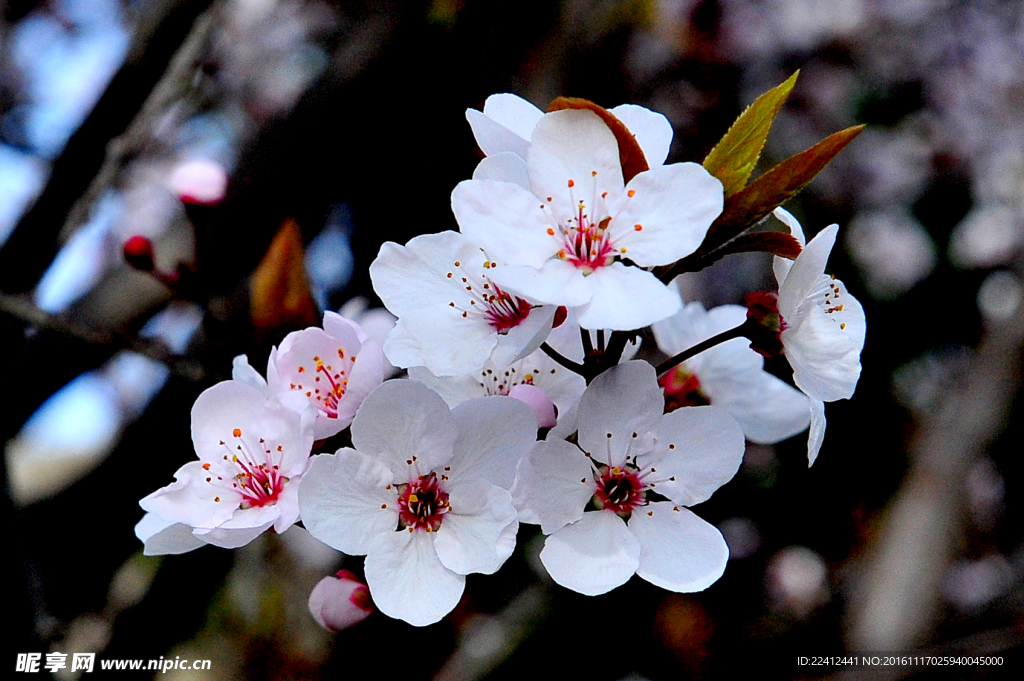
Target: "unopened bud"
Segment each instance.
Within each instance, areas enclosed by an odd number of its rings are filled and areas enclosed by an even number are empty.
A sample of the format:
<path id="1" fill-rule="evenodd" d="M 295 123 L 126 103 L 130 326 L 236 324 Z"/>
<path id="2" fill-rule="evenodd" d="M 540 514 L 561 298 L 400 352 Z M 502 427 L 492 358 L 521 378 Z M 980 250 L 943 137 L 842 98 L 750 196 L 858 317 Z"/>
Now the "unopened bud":
<path id="1" fill-rule="evenodd" d="M 563 324 L 567 318 L 567 308 L 564 306 L 560 306 L 556 308 L 553 320 L 552 328 L 557 328 Z"/>
<path id="2" fill-rule="evenodd" d="M 313 618 L 325 629 L 334 632 L 350 627 L 362 621 L 373 612 L 373 608 L 368 587 L 349 571 L 341 570 L 334 576 L 326 577 L 316 584 L 310 594 L 308 604 Z"/>
<path id="3" fill-rule="evenodd" d="M 201 159 L 182 162 L 172 171 L 169 183 L 172 190 L 185 204 L 213 205 L 219 203 L 223 198 L 226 192 L 228 177 L 227 173 L 223 166 L 213 161 Z"/>
<path id="4" fill-rule="evenodd" d="M 778 295 L 774 292 L 758 292 L 749 294 L 745 298 L 747 309 L 747 338 L 751 341 L 750 348 L 766 357 L 779 356 L 783 354 L 783 346 L 780 333 L 786 328 L 786 323 L 779 312 L 777 303 Z"/>
<path id="5" fill-rule="evenodd" d="M 125 242 L 123 248 L 124 257 L 130 266 L 138 270 L 145 272 L 152 272 L 154 269 L 153 251 L 151 241 L 146 237 L 138 235 L 132 237 Z"/>
<path id="6" fill-rule="evenodd" d="M 532 408 L 536 416 L 539 428 L 553 428 L 557 422 L 557 412 L 554 404 L 545 391 L 535 386 L 527 384 L 521 384 L 513 387 L 509 392 L 509 396 L 518 399 Z"/>

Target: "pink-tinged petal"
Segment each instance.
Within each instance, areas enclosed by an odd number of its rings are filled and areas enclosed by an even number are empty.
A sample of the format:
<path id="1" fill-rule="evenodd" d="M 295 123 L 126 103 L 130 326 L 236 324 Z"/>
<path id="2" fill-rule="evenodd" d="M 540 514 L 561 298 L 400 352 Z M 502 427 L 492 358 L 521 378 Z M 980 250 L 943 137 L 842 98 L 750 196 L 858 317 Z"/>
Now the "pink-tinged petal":
<path id="1" fill-rule="evenodd" d="M 579 521 L 564 527 L 548 537 L 539 557 L 553 580 L 562 586 L 586 595 L 601 595 L 625 583 L 636 571 L 640 563 L 641 547 L 637 540 L 621 518 L 609 511 L 586 512 Z"/>
<path id="2" fill-rule="evenodd" d="M 810 426 L 808 438 L 808 466 L 810 467 L 815 462 L 823 442 L 826 426 L 826 420 L 824 410 L 824 401 L 811 399 L 810 402 Z"/>
<path id="3" fill-rule="evenodd" d="M 474 482 L 458 484 L 451 488 L 449 499 L 451 511 L 443 516 L 443 521 L 434 538 L 434 547 L 442 564 L 457 574 L 483 573 L 494 574 L 514 551 L 518 521 L 511 497 L 507 491 L 478 479 Z"/>
<path id="4" fill-rule="evenodd" d="M 819 282 L 824 272 L 827 261 L 835 242 L 838 229 L 838 225 L 831 225 L 823 230 L 810 241 L 794 261 L 784 281 L 780 283 L 778 302 L 778 309 L 785 322 L 790 325 L 795 323 L 799 308 L 804 302 L 819 286 Z"/>
<path id="5" fill-rule="evenodd" d="M 635 445 L 635 440 L 646 440 L 659 429 L 664 408 L 664 398 L 652 365 L 642 361 L 630 361 L 607 370 L 593 381 L 581 398 L 578 409 L 579 446 L 599 462 L 620 466 L 624 465 L 627 454 Z"/>
<path id="6" fill-rule="evenodd" d="M 392 484 L 393 474 L 382 462 L 349 449 L 342 449 L 335 455 L 314 456 L 308 473 L 303 476 L 298 493 L 299 506 L 304 525 L 311 535 L 330 546 L 350 555 L 365 555 L 377 534 L 393 532 L 398 525 L 397 492 Z"/>
<path id="7" fill-rule="evenodd" d="M 462 234 L 483 248 L 497 263 L 539 268 L 559 250 L 559 243 L 547 232 L 552 223 L 540 206 L 545 202 L 517 184 L 490 180 L 467 180 L 459 183 L 452 192 L 451 205 Z"/>
<path id="8" fill-rule="evenodd" d="M 421 531 L 393 531 L 379 534 L 369 549 L 364 567 L 366 577 L 373 599 L 379 610 L 390 617 L 403 620 L 415 626 L 424 626 L 437 622 L 454 609 L 462 596 L 466 578 L 453 572 L 442 564 L 434 548 L 434 534 Z"/>
<path id="9" fill-rule="evenodd" d="M 499 334 L 497 343 L 491 354 L 489 363 L 496 367 L 505 367 L 517 362 L 538 349 L 547 338 L 550 333 L 556 309 L 555 306 L 537 306 L 531 308 L 528 316 L 517 325 L 503 334 Z"/>
<path id="10" fill-rule="evenodd" d="M 623 192 L 623 184 L 618 147 L 614 135 L 605 123 L 593 112 L 581 110 L 562 110 L 546 114 L 535 127 L 527 160 L 530 183 L 534 195 L 550 206 L 558 219 L 563 220 L 576 215 L 579 201 L 584 201 L 589 212 L 596 211 L 602 202 L 601 195 L 607 192 L 609 201 Z"/>
<path id="11" fill-rule="evenodd" d="M 192 528 L 188 525 L 164 519 L 153 513 L 147 513 L 135 527 L 135 534 L 144 544 L 144 555 L 150 556 L 161 555 L 176 555 L 188 552 L 205 545 L 204 541 L 192 534 Z"/>
<path id="12" fill-rule="evenodd" d="M 482 159 L 475 169 L 472 176 L 472 180 L 488 180 L 514 183 L 529 192 L 530 188 L 526 162 L 524 158 L 511 152 L 501 152 Z"/>
<path id="13" fill-rule="evenodd" d="M 532 452 L 520 461 L 512 494 L 521 522 L 541 525 L 544 534 L 550 534 L 582 517 L 585 506 L 594 494 L 595 485 L 591 466 L 588 460 L 577 447 L 563 440 L 538 442 Z"/>
<path id="14" fill-rule="evenodd" d="M 744 436 L 738 424 L 725 410 L 711 406 L 681 408 L 662 416 L 655 452 L 640 455 L 639 462 L 642 467 L 653 466 L 657 472 L 650 477 L 657 483 L 652 485 L 655 491 L 678 504 L 690 506 L 708 499 L 715 491 L 733 477 L 741 464 L 745 448 Z"/>
<path id="15" fill-rule="evenodd" d="M 455 481 L 482 480 L 506 489 L 511 487 L 519 460 L 530 452 L 536 440 L 537 423 L 533 411 L 520 401 L 509 397 L 496 396 L 469 400 L 451 410 L 458 432 L 448 474 Z"/>
<path id="16" fill-rule="evenodd" d="M 669 152 L 674 132 L 671 124 L 665 116 L 638 105 L 624 104 L 615 107 L 610 110 L 632 133 L 640 147 L 650 168 L 663 165 Z"/>
<path id="17" fill-rule="evenodd" d="M 193 527 L 213 527 L 227 521 L 238 507 L 242 497 L 238 493 L 218 487 L 214 488 L 212 482 L 207 482 L 206 478 L 212 477 L 203 467 L 202 462 L 194 461 L 183 465 L 175 474 L 175 481 L 142 499 L 139 504 L 143 509 L 169 521 L 183 523 Z"/>
<path id="18" fill-rule="evenodd" d="M 554 305 L 578 306 L 587 303 L 592 297 L 592 289 L 583 273 L 566 260 L 549 259 L 540 268 L 512 266 L 502 266 L 495 269 L 490 277 L 505 290 L 522 296 L 533 302 Z"/>
<path id="19" fill-rule="evenodd" d="M 666 287 L 651 273 L 636 267 L 627 266 L 618 261 L 610 265 L 599 268 L 585 279 L 592 293 L 590 301 L 575 309 L 580 325 L 586 329 L 631 330 L 641 328 L 675 314 L 681 307 L 682 303 L 675 287 Z"/>
<path id="20" fill-rule="evenodd" d="M 781 335 L 787 359 L 793 368 L 795 384 L 810 397 L 826 401 L 849 398 L 853 394 L 861 372 L 860 354 L 863 347 L 866 324 L 863 309 L 857 300 L 848 294 L 839 280 L 827 280 L 830 285 L 840 292 L 829 305 L 809 301 L 801 312 L 797 324 L 784 330 Z"/>
<path id="21" fill-rule="evenodd" d="M 529 142 L 504 126 L 475 109 L 467 109 L 465 114 L 478 145 L 485 155 L 509 152 L 525 158 L 529 149 Z"/>
<path id="22" fill-rule="evenodd" d="M 350 343 L 349 339 L 353 333 L 355 340 L 359 342 L 352 344 L 357 346 L 367 340 L 368 336 L 360 324 L 337 313 L 330 311 L 325 311 L 323 319 L 323 328 L 327 334 L 347 344 Z"/>
<path id="23" fill-rule="evenodd" d="M 471 321 L 467 323 L 456 322 L 450 329 L 438 326 L 438 316 L 433 314 L 414 314 L 399 319 L 389 334 L 383 346 L 384 353 L 391 364 L 397 367 L 424 367 L 437 376 L 452 376 L 464 374 L 482 367 L 497 346 L 497 335 L 488 327 Z"/>
<path id="24" fill-rule="evenodd" d="M 278 515 L 273 526 L 276 533 L 281 534 L 297 522 L 301 516 L 298 503 L 298 493 L 302 475 L 289 480 L 283 487 L 278 497 L 276 508 Z"/>
<path id="25" fill-rule="evenodd" d="M 373 608 L 368 588 L 350 572 L 342 570 L 335 576 L 325 577 L 314 586 L 308 600 L 308 606 L 311 614 L 318 624 L 329 631 L 336 632 L 350 627 L 364 620 L 373 612 Z"/>
<path id="26" fill-rule="evenodd" d="M 533 385 L 521 384 L 513 387 L 509 392 L 509 396 L 522 402 L 531 408 L 536 418 L 538 428 L 553 428 L 557 422 L 557 415 L 554 403 L 545 391 Z"/>
<path id="27" fill-rule="evenodd" d="M 344 394 L 338 404 L 337 411 L 337 420 L 346 426 L 350 424 L 358 408 L 367 395 L 383 382 L 389 369 L 388 363 L 380 346 L 372 340 L 366 340 L 360 348 L 357 357 L 357 361 L 353 363 Z"/>
<path id="28" fill-rule="evenodd" d="M 271 507 L 241 509 L 228 521 L 215 528 L 196 528 L 192 532 L 203 541 L 222 548 L 233 549 L 246 545 L 272 526 L 277 516 L 276 508 Z"/>
<path id="29" fill-rule="evenodd" d="M 612 234 L 615 248 L 625 248 L 625 256 L 642 266 L 666 265 L 690 254 L 702 243 L 710 225 L 721 212 L 723 204 L 723 192 L 721 182 L 696 163 L 681 163 L 655 167 L 634 177 L 629 183 L 617 206 L 612 208 L 613 217 L 608 227 Z"/>
<path id="30" fill-rule="evenodd" d="M 629 529 L 639 542 L 641 550 L 637 574 L 652 584 L 671 591 L 684 593 L 704 590 L 720 578 L 724 572 L 730 551 L 720 532 L 712 525 L 701 519 L 690 511 L 667 502 L 655 502 L 635 512 L 629 522 Z"/>
<path id="31" fill-rule="evenodd" d="M 458 436 L 455 419 L 443 399 L 424 385 L 415 381 L 396 379 L 384 383 L 370 394 L 363 402 L 352 425 L 352 438 L 355 448 L 361 453 L 375 457 L 395 472 L 397 483 L 404 483 L 416 476 L 439 468 L 449 463 L 453 455 L 453 446 Z"/>
<path id="32" fill-rule="evenodd" d="M 512 131 L 524 139 L 529 140 L 535 127 L 545 113 L 530 102 L 516 95 L 509 93 L 499 93 L 489 96 L 485 101 L 483 113 L 498 123 Z"/>

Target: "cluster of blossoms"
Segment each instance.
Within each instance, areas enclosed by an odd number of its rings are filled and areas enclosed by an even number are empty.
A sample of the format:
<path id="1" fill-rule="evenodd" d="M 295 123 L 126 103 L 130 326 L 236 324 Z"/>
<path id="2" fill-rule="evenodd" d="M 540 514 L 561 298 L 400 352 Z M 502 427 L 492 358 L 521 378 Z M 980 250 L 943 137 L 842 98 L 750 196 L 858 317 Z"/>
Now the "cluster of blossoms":
<path id="1" fill-rule="evenodd" d="M 794 259 L 775 257 L 778 292 L 755 295 L 748 308 L 728 305 L 707 311 L 697 302 L 686 304 L 664 272 L 699 249 L 725 206 L 723 183 L 698 163 L 665 164 L 673 132 L 665 117 L 638 106 L 567 106 L 548 113 L 505 93 L 466 113 L 485 159 L 451 196 L 459 229 L 383 245 L 370 269 L 375 291 L 398 320 L 381 348 L 354 323 L 328 312 L 322 326 L 291 334 L 271 353 L 265 379 L 239 356 L 232 379 L 203 392 L 192 411 L 192 432 L 198 460 L 179 468 L 175 482 L 141 500 L 147 513 L 136 529 L 148 553 L 180 553 L 205 544 L 238 547 L 269 528 L 280 533 L 299 520 L 313 536 L 346 554 L 362 556 L 368 592 L 381 612 L 419 626 L 436 622 L 456 607 L 469 573 L 494 574 L 513 553 L 520 522 L 538 525 L 546 538 L 540 559 L 554 582 L 585 595 L 602 594 L 637 576 L 677 593 L 703 590 L 722 576 L 730 551 L 718 530 L 689 510 L 735 476 L 747 441 L 773 444 L 810 428 L 808 458 L 813 463 L 825 434 L 824 402 L 851 396 L 859 375 L 865 324 L 862 308 L 824 268 L 839 228 L 831 225 L 807 243 L 798 222 L 780 207 L 774 213 L 801 249 Z M 309 602 L 317 621 L 334 630 L 362 618 L 368 610 L 366 594 L 348 572 L 318 584 Z M 635 359 L 637 330 L 649 326 L 667 360 L 658 366 Z M 769 345 L 790 360 L 795 388 L 763 370 Z M 349 439 L 334 454 L 312 454 L 314 446 L 349 428 Z M 389 364 L 408 371 L 408 377 L 384 381 Z"/>

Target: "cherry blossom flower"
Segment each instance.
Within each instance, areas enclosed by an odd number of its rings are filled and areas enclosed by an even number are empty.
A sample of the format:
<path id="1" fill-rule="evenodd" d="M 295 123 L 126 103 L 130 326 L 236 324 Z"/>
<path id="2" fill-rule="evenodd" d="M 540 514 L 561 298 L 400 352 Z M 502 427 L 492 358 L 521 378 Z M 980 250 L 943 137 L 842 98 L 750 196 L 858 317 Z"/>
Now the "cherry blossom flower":
<path id="1" fill-rule="evenodd" d="M 482 369 L 489 359 L 495 366 L 507 366 L 538 348 L 551 330 L 555 307 L 536 307 L 499 287 L 492 277 L 492 262 L 479 246 L 461 234 L 449 231 L 415 237 L 405 246 L 386 242 L 369 268 L 374 289 L 389 310 L 399 318 L 384 344 L 384 351 L 391 363 L 402 368 L 423 366 L 436 376 L 467 374 Z"/>
<path id="2" fill-rule="evenodd" d="M 518 461 L 534 444 L 537 423 L 529 406 L 506 396 L 469 400 L 451 411 L 442 399 L 423 384 L 406 379 L 385 382 L 365 399 L 352 424 L 353 448 L 341 448 L 336 454 L 315 456 L 298 494 L 304 525 L 314 537 L 349 555 L 366 555 L 365 576 L 375 603 L 383 613 L 421 627 L 439 620 L 456 606 L 463 592 L 466 573 L 494 573 L 513 552 L 518 522 L 509 491 Z"/>
<path id="3" fill-rule="evenodd" d="M 219 383 L 201 394 L 192 408 L 192 438 L 199 460 L 184 464 L 175 474 L 176 481 L 140 500 L 140 506 L 149 513 L 136 528 L 137 535 L 145 542 L 147 553 L 179 553 L 199 546 L 183 532 L 187 526 L 194 537 L 202 542 L 228 548 L 242 546 L 269 528 L 281 533 L 298 520 L 297 490 L 299 481 L 306 470 L 313 441 L 314 410 L 298 392 L 289 393 L 279 401 L 247 383 L 232 380 Z"/>
<path id="4" fill-rule="evenodd" d="M 736 338 L 715 346 L 681 363 L 662 376 L 659 381 L 665 391 L 666 401 L 670 408 L 710 404 L 725 409 L 740 425 L 747 439 L 758 444 L 771 444 L 781 441 L 807 429 L 809 424 L 809 405 L 805 395 L 763 370 L 764 358 L 750 348 L 747 339 Z M 719 306 L 707 312 L 698 301 L 687 305 L 676 315 L 653 325 L 654 335 L 660 349 L 671 357 L 713 336 L 744 323 L 747 309 L 734 305 Z"/>
<path id="5" fill-rule="evenodd" d="M 267 368 L 267 382 L 271 391 L 278 393 L 296 390 L 304 394 L 318 410 L 315 426 L 315 439 L 320 440 L 338 433 L 350 424 L 361 402 L 371 391 L 382 383 L 389 368 L 380 346 L 368 338 L 359 325 L 335 313 L 329 311 L 324 314 L 323 329 L 312 327 L 288 334 L 279 346 L 272 350 Z"/>
<path id="6" fill-rule="evenodd" d="M 823 403 L 851 397 L 861 374 L 860 354 L 865 340 L 866 322 L 862 306 L 846 289 L 842 282 L 823 273 L 835 241 L 839 226 L 831 225 L 823 230 L 804 246 L 803 250 L 793 262 L 776 256 L 773 266 L 779 289 L 777 305 L 781 320 L 781 339 L 786 357 L 793 369 L 793 381 L 810 399 L 810 429 L 808 445 L 808 465 L 813 464 L 821 447 L 826 425 Z M 794 237 L 803 245 L 805 240 L 802 228 L 793 216 L 779 207 L 774 215 L 789 227 Z"/>
<path id="7" fill-rule="evenodd" d="M 723 207 L 722 184 L 698 164 L 688 163 L 657 166 L 636 175 L 624 186 L 616 139 L 605 123 L 591 111 L 563 110 L 544 115 L 534 127 L 527 159 L 528 190 L 518 183 L 496 179 L 477 179 L 461 182 L 452 193 L 452 206 L 462 233 L 482 246 L 492 258 L 489 279 L 504 289 L 532 302 L 573 307 L 583 328 L 627 330 L 639 328 L 672 315 L 682 306 L 678 295 L 642 267 L 670 264 L 694 251 Z"/>
<path id="8" fill-rule="evenodd" d="M 325 577 L 313 587 L 308 600 L 308 607 L 313 617 L 321 627 L 333 632 L 341 631 L 362 621 L 373 612 L 373 608 L 368 588 L 349 570 L 340 570 L 335 575 Z"/>
<path id="9" fill-rule="evenodd" d="M 578 409 L 579 427 L 577 443 L 549 439 L 541 443 L 518 466 L 513 495 L 522 522 L 539 524 L 547 537 L 540 559 L 556 583 L 583 594 L 598 596 L 626 582 L 634 573 L 659 587 L 678 592 L 698 591 L 708 587 L 723 574 L 729 550 L 719 531 L 684 507 L 702 502 L 736 473 L 742 459 L 745 443 L 741 429 L 726 411 L 713 406 L 687 407 L 662 415 L 664 400 L 652 365 L 633 360 L 612 368 L 595 379 L 581 398 Z"/>

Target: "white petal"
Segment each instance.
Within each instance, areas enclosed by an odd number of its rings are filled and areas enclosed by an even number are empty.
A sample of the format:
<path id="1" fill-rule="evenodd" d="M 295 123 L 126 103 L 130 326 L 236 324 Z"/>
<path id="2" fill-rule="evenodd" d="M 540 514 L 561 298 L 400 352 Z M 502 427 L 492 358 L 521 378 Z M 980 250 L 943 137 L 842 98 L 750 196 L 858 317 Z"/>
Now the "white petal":
<path id="1" fill-rule="evenodd" d="M 454 481 L 484 480 L 507 490 L 511 487 L 519 459 L 528 454 L 536 441 L 537 423 L 532 410 L 522 402 L 511 397 L 495 396 L 467 401 L 454 408 L 451 412 L 458 430 L 458 438 L 454 445 L 454 454 L 451 460 L 449 476 Z"/>
<path id="2" fill-rule="evenodd" d="M 515 183 L 489 180 L 467 180 L 459 183 L 452 192 L 451 205 L 462 234 L 484 249 L 488 256 L 499 263 L 539 268 L 559 250 L 559 243 L 547 232 L 551 222 L 539 205 L 544 202 Z"/>
<path id="3" fill-rule="evenodd" d="M 352 437 L 355 448 L 361 453 L 376 457 L 396 473 L 396 483 L 408 482 L 418 469 L 421 475 L 447 464 L 452 457 L 453 447 L 458 435 L 454 418 L 443 399 L 424 385 L 415 381 L 396 379 L 384 383 L 365 399 L 352 425 Z"/>
<path id="4" fill-rule="evenodd" d="M 676 287 L 666 287 L 651 273 L 636 267 L 629 267 L 618 261 L 610 265 L 599 268 L 584 279 L 591 290 L 590 302 L 575 309 L 580 325 L 586 329 L 631 330 L 641 328 L 675 314 L 682 305 Z"/>
<path id="5" fill-rule="evenodd" d="M 802 227 L 797 219 L 788 211 L 781 207 L 777 207 L 773 212 L 774 216 L 789 228 L 790 233 L 799 243 L 802 247 L 806 245 L 806 239 Z"/>
<path id="6" fill-rule="evenodd" d="M 466 116 L 478 145 L 485 155 L 495 154 L 505 152 L 510 152 L 526 159 L 530 144 L 528 140 L 520 136 L 478 110 L 472 109 L 466 109 Z"/>
<path id="7" fill-rule="evenodd" d="M 167 520 L 153 513 L 147 513 L 135 527 L 135 534 L 144 544 L 144 555 L 150 556 L 157 555 L 177 555 L 191 551 L 204 545 L 203 541 L 192 534 L 192 528 L 188 525 Z"/>
<path id="8" fill-rule="evenodd" d="M 454 485 L 450 491 L 451 512 L 444 515 L 441 526 L 434 537 L 434 547 L 442 564 L 457 574 L 481 573 L 492 574 L 497 571 L 514 550 L 518 525 L 517 515 L 510 495 L 506 490 L 482 481 L 473 483 Z"/>
<path id="9" fill-rule="evenodd" d="M 437 377 L 424 367 L 410 367 L 408 371 L 410 379 L 421 382 L 440 395 L 450 407 L 454 407 L 468 400 L 487 396 L 487 391 L 482 382 L 481 374 L 485 374 L 486 369 L 476 373 L 457 376 Z"/>
<path id="10" fill-rule="evenodd" d="M 743 323 L 746 318 L 746 308 L 736 305 L 726 305 L 713 308 L 709 313 L 700 302 L 692 302 L 685 305 L 677 314 L 654 324 L 652 328 L 658 347 L 665 353 L 671 356 L 679 353 L 721 332 Z"/>
<path id="11" fill-rule="evenodd" d="M 521 522 L 541 525 L 544 534 L 551 534 L 560 528 L 581 518 L 586 505 L 596 491 L 592 469 L 588 460 L 576 446 L 562 440 L 538 442 L 532 452 L 520 461 L 512 494 Z"/>
<path id="12" fill-rule="evenodd" d="M 839 280 L 830 281 L 840 292 L 830 308 L 808 301 L 796 325 L 783 331 L 781 336 L 787 358 L 794 370 L 794 383 L 812 398 L 830 401 L 852 397 L 861 372 L 860 355 L 863 346 L 866 323 L 863 310 L 858 301 L 847 293 Z M 835 310 L 841 302 L 843 310 Z"/>
<path id="13" fill-rule="evenodd" d="M 386 488 L 394 481 L 391 471 L 381 462 L 349 449 L 341 449 L 334 455 L 314 455 L 309 471 L 300 482 L 298 493 L 299 507 L 304 526 L 315 538 L 349 555 L 365 555 L 377 534 L 394 532 L 398 525 L 397 490 Z"/>
<path id="14" fill-rule="evenodd" d="M 668 155 L 673 137 L 673 129 L 671 124 L 665 116 L 661 114 L 637 105 L 625 104 L 609 109 L 632 133 L 643 152 L 649 167 L 653 168 L 663 164 Z"/>
<path id="15" fill-rule="evenodd" d="M 506 367 L 537 350 L 546 339 L 550 333 L 556 310 L 556 306 L 538 306 L 531 309 L 529 315 L 516 326 L 510 329 L 504 334 L 499 334 L 497 343 L 490 357 L 491 364 L 496 367 Z"/>
<path id="16" fill-rule="evenodd" d="M 246 545 L 258 536 L 273 526 L 279 515 L 278 510 L 274 505 L 260 508 L 239 509 L 230 520 L 214 528 L 196 528 L 192 532 L 203 541 L 222 548 L 233 549 Z"/>
<path id="17" fill-rule="evenodd" d="M 424 367 L 435 375 L 450 376 L 463 374 L 474 371 L 483 366 L 497 345 L 497 334 L 489 326 L 478 324 L 475 319 L 467 323 L 456 322 L 449 327 L 438 321 L 448 321 L 442 316 L 429 313 L 419 314 L 414 313 L 398 320 L 385 341 L 383 349 L 389 362 L 397 367 L 409 368 L 418 366 Z"/>
<path id="18" fill-rule="evenodd" d="M 139 502 L 143 509 L 169 521 L 183 523 L 193 527 L 214 527 L 228 520 L 239 506 L 242 496 L 236 492 L 214 487 L 205 480 L 211 476 L 203 468 L 200 461 L 193 461 L 184 465 L 176 471 L 174 482 L 150 494 Z"/>
<path id="19" fill-rule="evenodd" d="M 744 436 L 738 424 L 725 410 L 710 406 L 680 408 L 662 417 L 655 453 L 639 456 L 639 462 L 644 469 L 650 464 L 657 470 L 652 478 L 657 480 L 655 491 L 667 497 L 677 504 L 689 506 L 704 501 L 735 475 L 742 461 L 745 448 Z"/>
<path id="20" fill-rule="evenodd" d="M 582 272 L 567 261 L 556 259 L 549 259 L 539 269 L 532 267 L 502 266 L 495 269 L 490 277 L 505 290 L 522 296 L 533 302 L 554 305 L 576 306 L 585 304 L 591 299 L 592 289 Z"/>
<path id="21" fill-rule="evenodd" d="M 579 200 L 583 200 L 588 210 L 597 210 L 598 197 L 607 191 L 610 199 L 617 196 L 624 190 L 618 148 L 614 135 L 605 123 L 593 112 L 581 110 L 562 110 L 546 114 L 535 127 L 527 160 L 530 183 L 534 195 L 549 203 L 555 215 L 562 220 L 576 215 Z"/>
<path id="22" fill-rule="evenodd" d="M 490 180 L 517 184 L 525 190 L 530 191 L 526 162 L 524 158 L 511 152 L 501 152 L 483 158 L 475 169 L 472 176 L 472 180 Z"/>
<path id="23" fill-rule="evenodd" d="M 505 127 L 527 140 L 531 138 L 533 130 L 545 113 L 528 101 L 516 95 L 508 93 L 491 94 L 485 101 L 483 113 Z"/>
<path id="24" fill-rule="evenodd" d="M 826 426 L 826 420 L 824 410 L 824 401 L 811 399 L 810 402 L 810 428 L 808 438 L 808 466 L 810 467 L 815 462 L 823 442 Z"/>
<path id="25" fill-rule="evenodd" d="M 580 401 L 578 408 L 579 446 L 600 462 L 622 466 L 626 455 L 634 440 L 634 432 L 639 439 L 659 430 L 664 405 L 664 398 L 652 365 L 642 361 L 631 361 L 612 368 L 597 377 L 589 386 Z"/>
<path id="26" fill-rule="evenodd" d="M 721 182 L 696 163 L 681 163 L 664 166 L 659 166 L 638 174 L 629 182 L 617 208 L 611 208 L 613 217 L 608 227 L 613 235 L 613 242 L 616 248 L 625 248 L 626 256 L 641 266 L 666 265 L 690 254 L 702 243 L 710 225 L 721 212 L 723 205 L 723 191 Z"/>
<path id="27" fill-rule="evenodd" d="M 630 518 L 629 528 L 641 546 L 640 563 L 636 574 L 660 588 L 682 593 L 700 591 L 708 587 L 720 578 L 725 569 L 729 554 L 728 546 L 718 530 L 685 508 L 675 510 L 670 502 L 651 503 Z"/>
<path id="28" fill-rule="evenodd" d="M 641 550 L 639 543 L 622 519 L 608 511 L 586 512 L 579 521 L 564 527 L 548 537 L 539 557 L 550 575 L 555 582 L 574 591 L 587 595 L 597 595 L 605 593 L 627 582 L 639 566 Z"/>
<path id="29" fill-rule="evenodd" d="M 838 225 L 831 225 L 816 235 L 795 260 L 779 289 L 778 310 L 788 324 L 792 324 L 798 308 L 818 287 L 819 281 L 823 274 L 838 231 Z"/>
<path id="30" fill-rule="evenodd" d="M 299 520 L 300 514 L 298 503 L 298 492 L 302 477 L 301 475 L 286 482 L 280 491 L 276 505 L 278 516 L 273 523 L 274 531 L 280 534 L 292 526 Z"/>
<path id="31" fill-rule="evenodd" d="M 262 376 L 248 362 L 247 356 L 243 354 L 235 357 L 233 361 L 232 380 L 239 381 L 247 384 L 259 390 L 265 395 L 269 395 L 266 379 Z"/>
<path id="32" fill-rule="evenodd" d="M 393 531 L 379 535 L 369 550 L 364 566 L 365 576 L 374 602 L 381 612 L 393 618 L 401 619 L 415 626 L 424 626 L 439 621 L 457 605 L 464 590 L 465 578 L 444 567 L 433 546 L 433 535 L 420 531 Z"/>

